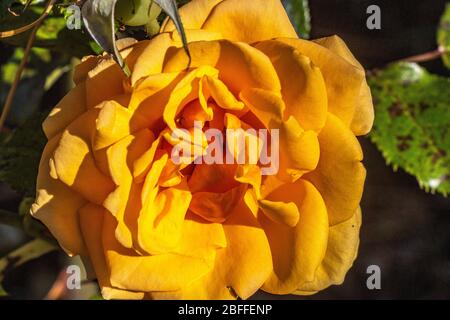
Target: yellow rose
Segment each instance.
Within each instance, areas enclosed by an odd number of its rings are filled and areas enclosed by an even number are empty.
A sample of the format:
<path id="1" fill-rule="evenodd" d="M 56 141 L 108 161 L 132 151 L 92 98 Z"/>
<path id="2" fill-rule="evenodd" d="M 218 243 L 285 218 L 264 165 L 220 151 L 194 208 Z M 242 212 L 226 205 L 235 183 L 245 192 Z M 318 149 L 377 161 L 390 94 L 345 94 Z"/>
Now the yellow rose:
<path id="1" fill-rule="evenodd" d="M 136 42 L 125 40 L 118 44 L 132 73 L 129 79 L 125 77 L 118 66 L 107 56 L 87 57 L 75 68 L 74 79 L 76 85 L 53 110 L 43 124 L 48 141 L 40 162 L 36 201 L 31 210 L 33 216 L 45 223 L 68 254 L 82 256 L 92 264 L 105 298 L 210 299 L 248 298 L 259 289 L 276 294 L 311 294 L 334 284 L 340 284 L 357 255 L 361 217 L 359 206 L 365 177 L 361 148 L 355 136 L 369 132 L 373 119 L 372 102 L 364 71 L 341 39 L 335 36 L 312 41 L 299 40 L 279 0 L 193 0 L 179 10 L 186 31 L 192 60 L 190 66 L 172 22 L 166 22 L 157 36 L 148 41 Z M 204 129 L 249 128 L 279 130 L 279 169 L 276 175 L 261 175 L 261 165 L 247 161 L 243 164 L 173 163 L 171 153 L 177 142 L 171 134 L 179 128 L 192 129 L 194 121 L 200 121 Z M 205 148 L 203 140 L 191 147 Z"/>

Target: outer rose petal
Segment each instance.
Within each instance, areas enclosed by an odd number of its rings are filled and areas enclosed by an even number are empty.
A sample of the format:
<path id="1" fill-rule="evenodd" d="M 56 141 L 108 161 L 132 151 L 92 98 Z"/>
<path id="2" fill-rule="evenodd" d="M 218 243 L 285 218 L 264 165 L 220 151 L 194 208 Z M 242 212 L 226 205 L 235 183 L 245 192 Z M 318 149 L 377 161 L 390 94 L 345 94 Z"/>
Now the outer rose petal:
<path id="1" fill-rule="evenodd" d="M 137 230 L 137 225 L 130 226 L 132 223 L 128 220 L 126 214 L 136 208 L 134 192 L 136 192 L 137 188 L 132 189 L 133 175 L 133 162 L 148 149 L 154 139 L 153 133 L 145 128 L 134 135 L 130 135 L 108 148 L 107 153 L 110 174 L 114 182 L 117 186 L 116 190 L 108 196 L 103 205 L 115 216 L 118 222 L 118 226 L 115 232 L 116 237 L 121 244 L 128 248 L 132 248 L 133 238 L 133 233 L 136 234 Z"/>
<path id="2" fill-rule="evenodd" d="M 91 108 L 104 101 L 113 99 L 116 96 L 124 93 L 124 84 L 127 80 L 122 70 L 112 58 L 107 56 L 95 57 L 90 56 L 75 68 L 74 81 L 77 85 L 85 81 L 85 92 L 86 108 Z M 133 72 L 137 58 L 141 55 L 146 46 L 146 41 L 133 44 L 129 39 L 124 39 L 118 42 L 118 46 L 121 54 L 130 70 Z M 126 49 L 120 50 L 121 46 L 126 46 Z"/>
<path id="3" fill-rule="evenodd" d="M 362 196 L 366 171 L 361 161 L 363 157 L 362 151 L 359 143 L 354 135 L 336 116 L 329 114 L 326 124 L 318 136 L 321 154 L 317 168 L 303 177 L 312 182 L 319 191 L 325 202 L 328 212 L 330 225 L 335 225 L 350 218 L 358 207 Z"/>
<path id="4" fill-rule="evenodd" d="M 85 95 L 85 83 L 83 82 L 76 86 L 53 108 L 48 116 L 44 121 L 42 125 L 44 133 L 49 140 L 58 133 L 65 129 L 69 124 L 79 116 L 86 110 Z"/>
<path id="5" fill-rule="evenodd" d="M 144 298 L 144 293 L 128 291 L 112 287 L 110 280 L 110 274 L 106 264 L 102 242 L 102 235 L 103 221 L 105 213 L 105 208 L 91 204 L 89 204 L 79 209 L 80 224 L 84 241 L 86 242 L 88 250 L 88 257 L 93 267 L 101 289 L 102 296 L 106 299 L 140 299 Z"/>
<path id="6" fill-rule="evenodd" d="M 285 38 L 276 40 L 289 44 L 302 54 L 310 58 L 313 63 L 320 68 L 326 85 L 328 100 L 328 111 L 339 117 L 343 123 L 349 127 L 355 114 L 355 110 L 360 97 L 360 93 L 362 85 L 365 81 L 365 76 L 364 71 L 359 68 L 332 51 L 314 42 L 300 39 L 290 39 Z"/>
<path id="7" fill-rule="evenodd" d="M 369 133 L 372 127 L 374 118 L 374 111 L 371 93 L 370 89 L 365 80 L 364 80 L 361 86 L 360 94 L 357 103 L 355 112 L 351 124 L 351 130 L 357 135 L 363 135 Z M 342 57 L 355 66 L 364 71 L 363 66 L 359 63 L 341 38 L 336 35 L 314 40 L 313 41 L 327 48 Z"/>
<path id="8" fill-rule="evenodd" d="M 60 181 L 55 179 L 53 163 L 51 157 L 60 140 L 60 135 L 52 138 L 47 144 L 43 152 L 40 163 L 36 189 L 37 189 L 36 199 L 31 208 L 31 214 L 36 218 L 42 221 L 45 225 L 49 226 L 52 233 L 58 241 L 62 248 L 72 255 L 81 254 L 85 254 L 86 250 L 85 245 L 81 236 L 77 211 L 87 202 L 83 198 Z"/>
<path id="9" fill-rule="evenodd" d="M 285 117 L 293 116 L 299 122 L 303 129 L 319 131 L 324 126 L 327 114 L 327 93 L 325 83 L 320 69 L 314 65 L 308 57 L 300 54 L 300 52 L 291 46 L 278 41 L 268 40 L 270 41 L 264 41 L 256 45 L 256 48 L 265 53 L 270 59 L 275 68 L 281 83 L 281 91 L 283 99 L 286 105 Z"/>
<path id="10" fill-rule="evenodd" d="M 201 29 L 202 26 L 211 12 L 217 4 L 224 0 L 193 0 L 182 6 L 179 10 L 180 17 L 183 23 L 184 29 Z M 161 28 L 161 32 L 170 32 L 176 30 L 172 21 L 168 17 L 163 24 Z"/>
<path id="11" fill-rule="evenodd" d="M 348 220 L 336 225 L 330 227 L 329 231 L 327 251 L 323 260 L 316 272 L 314 281 L 302 284 L 295 293 L 298 294 L 310 294 L 324 289 L 333 284 L 341 284 L 344 280 L 346 274 L 352 265 L 357 255 L 359 243 L 359 232 L 361 224 L 361 211 L 359 207 L 353 216 Z"/>
<path id="12" fill-rule="evenodd" d="M 249 297 L 257 291 L 263 284 L 272 270 L 272 260 L 269 245 L 265 234 L 255 217 L 246 206 L 242 200 L 223 225 L 227 241 L 227 247 L 217 251 L 215 262 L 213 269 L 201 278 L 179 291 L 153 294 L 155 298 L 172 299 L 230 299 L 234 298 L 227 287 L 231 287 L 239 297 L 245 299 Z"/>
<path id="13" fill-rule="evenodd" d="M 167 51 L 170 47 L 178 48 L 182 48 L 182 43 L 176 31 L 169 33 L 162 33 L 154 37 L 151 41 L 147 41 L 142 52 L 137 59 L 136 64 L 133 69 L 131 77 L 131 83 L 133 86 L 137 84 L 140 79 L 147 76 L 161 73 L 164 61 Z M 201 41 L 203 40 L 208 41 L 221 39 L 221 35 L 217 33 L 203 30 L 192 30 L 186 29 L 185 31 L 188 42 Z M 187 62 L 183 68 L 184 70 L 187 66 Z"/>
<path id="14" fill-rule="evenodd" d="M 190 68 L 197 68 L 203 66 L 211 66 L 219 70 L 219 79 L 224 82 L 232 93 L 236 96 L 244 89 L 257 88 L 279 92 L 281 88 L 280 83 L 275 70 L 268 57 L 260 51 L 245 43 L 238 43 L 225 40 L 219 40 L 215 41 L 202 41 L 190 43 L 189 48 L 192 58 Z M 179 72 L 184 70 L 190 61 L 182 48 L 177 48 L 169 51 L 166 56 L 163 72 Z"/>
<path id="15" fill-rule="evenodd" d="M 111 274 L 110 280 L 112 285 L 119 288 L 134 291 L 150 292 L 157 291 L 172 291 L 179 290 L 187 286 L 207 273 L 210 269 L 208 263 L 201 259 L 172 253 L 153 255 L 139 255 L 133 250 L 126 249 L 118 243 L 114 236 L 114 231 L 117 224 L 114 218 L 109 214 L 105 214 L 102 235 L 103 233 L 103 247 L 105 254 L 107 264 Z"/>
<path id="16" fill-rule="evenodd" d="M 94 130 L 95 123 L 98 113 L 98 109 L 91 109 L 78 118 L 70 125 L 66 129 L 63 133 L 60 141 L 54 153 L 53 158 L 56 175 L 61 181 L 78 193 L 91 202 L 98 204 L 102 204 L 105 199 L 114 189 L 114 182 L 97 168 L 94 157 L 90 151 L 90 138 Z"/>
<path id="17" fill-rule="evenodd" d="M 269 239 L 273 260 L 273 270 L 262 289 L 268 292 L 278 294 L 286 294 L 291 293 L 299 287 L 302 283 L 314 280 L 315 271 L 320 264 L 326 252 L 328 236 L 328 220 L 326 207 L 320 194 L 312 184 L 301 179 L 294 183 L 283 185 L 269 194 L 268 199 L 274 201 L 293 202 L 297 205 L 300 215 L 297 226 L 291 227 L 270 220 L 264 215 L 260 215 L 259 219 Z"/>
<path id="18" fill-rule="evenodd" d="M 204 30 L 221 33 L 224 39 L 249 43 L 253 43 L 264 40 L 280 37 L 297 38 L 297 35 L 280 1 L 278 0 L 253 0 L 249 1 L 237 0 L 225 0 L 216 5 L 201 28 Z"/>

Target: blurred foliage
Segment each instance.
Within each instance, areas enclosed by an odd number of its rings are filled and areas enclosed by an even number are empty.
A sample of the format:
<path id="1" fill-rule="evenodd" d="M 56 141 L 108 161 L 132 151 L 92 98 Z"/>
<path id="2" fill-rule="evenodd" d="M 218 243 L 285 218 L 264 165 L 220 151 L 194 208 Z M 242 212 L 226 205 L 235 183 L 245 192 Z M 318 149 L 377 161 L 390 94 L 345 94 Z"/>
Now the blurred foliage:
<path id="1" fill-rule="evenodd" d="M 310 12 L 308 2 L 308 0 L 283 0 L 282 2 L 289 16 L 291 21 L 295 27 L 298 34 L 301 38 L 308 39 L 310 34 L 311 29 L 310 16 Z"/>
<path id="2" fill-rule="evenodd" d="M 54 8 L 51 13 L 44 21 L 37 33 L 34 47 L 46 48 L 66 55 L 80 57 L 93 53 L 91 47 L 92 39 L 82 30 L 69 30 L 66 26 L 66 18 L 67 20 L 66 10 L 70 2 L 68 1 L 63 1 Z M 38 2 L 34 2 L 23 13 L 21 9 L 16 9 L 20 13 L 19 17 L 9 13 L 0 17 L 0 28 L 2 31 L 11 30 L 28 24 L 36 20 L 41 14 L 45 7 L 45 2 L 42 1 Z M 2 39 L 2 42 L 12 45 L 24 47 L 31 31 L 31 30 L 9 38 Z"/>
<path id="3" fill-rule="evenodd" d="M 41 154 L 46 142 L 46 139 L 40 125 L 45 117 L 44 113 L 36 113 L 31 117 L 21 126 L 10 133 L 3 133 L 0 136 L 0 182 L 5 182 L 21 194 L 25 196 L 35 196 L 35 186 L 39 163 Z"/>
<path id="4" fill-rule="evenodd" d="M 39 257 L 56 249 L 57 247 L 50 243 L 46 241 L 40 239 L 36 239 L 31 241 L 2 258 L 0 260 L 0 296 L 8 295 L 3 288 L 2 283 L 5 276 L 10 270 L 19 266 L 29 261 Z"/>
<path id="5" fill-rule="evenodd" d="M 8 120 L 10 125 L 20 125 L 34 113 L 38 108 L 43 95 L 47 76 L 53 70 L 58 68 L 58 61 L 53 59 L 51 52 L 47 49 L 39 48 L 33 48 L 31 52 L 27 67 L 22 74 L 21 80 L 17 88 Z M 0 101 L 2 105 L 6 98 L 9 90 L 15 77 L 16 72 L 23 57 L 24 51 L 22 48 L 18 47 L 10 51 L 9 59 L 0 67 Z"/>
<path id="6" fill-rule="evenodd" d="M 373 130 L 370 136 L 372 140 L 381 151 L 388 163 L 396 169 L 399 167 L 416 177 L 421 187 L 430 192 L 436 191 L 445 195 L 450 192 L 450 79 L 428 73 L 425 69 L 414 63 L 398 63 L 377 72 L 369 78 L 369 82 L 374 98 L 376 116 Z"/>
<path id="7" fill-rule="evenodd" d="M 438 28 L 437 37 L 437 41 L 439 45 L 443 47 L 446 52 L 443 56 L 443 61 L 447 68 L 450 68 L 450 3 L 448 3 L 445 10 L 444 14 L 442 16 L 439 27 Z"/>

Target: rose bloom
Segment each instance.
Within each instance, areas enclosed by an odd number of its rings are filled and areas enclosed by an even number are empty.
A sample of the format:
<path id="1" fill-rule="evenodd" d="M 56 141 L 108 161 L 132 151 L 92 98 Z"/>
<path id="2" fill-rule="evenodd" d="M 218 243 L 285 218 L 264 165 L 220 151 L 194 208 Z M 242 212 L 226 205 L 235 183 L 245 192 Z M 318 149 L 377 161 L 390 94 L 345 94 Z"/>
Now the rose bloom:
<path id="1" fill-rule="evenodd" d="M 37 183 L 37 196 L 31 210 L 32 215 L 43 222 L 70 255 L 79 255 L 93 267 L 104 297 L 108 299 L 219 299 L 248 298 L 260 289 L 273 294 L 312 294 L 334 284 L 342 283 L 357 254 L 361 221 L 360 203 L 365 177 L 362 151 L 356 136 L 368 133 L 373 123 L 373 106 L 364 71 L 341 39 L 335 36 L 311 41 L 299 39 L 280 2 L 276 0 L 193 0 L 180 9 L 192 59 L 190 63 L 172 22 L 166 21 L 158 35 L 147 41 L 122 40 L 117 44 L 132 74 L 128 79 L 108 55 L 86 57 L 74 70 L 75 86 L 50 113 L 43 126 L 48 141 L 42 156 Z M 279 129 L 279 169 L 276 175 L 261 175 L 261 163 L 227 164 L 175 164 L 171 159 L 171 151 L 176 142 L 171 133 L 178 128 L 192 130 L 194 121 L 200 121 L 204 129 L 213 128 L 223 131 L 230 128 Z M 202 143 L 192 148 L 206 148 Z"/>

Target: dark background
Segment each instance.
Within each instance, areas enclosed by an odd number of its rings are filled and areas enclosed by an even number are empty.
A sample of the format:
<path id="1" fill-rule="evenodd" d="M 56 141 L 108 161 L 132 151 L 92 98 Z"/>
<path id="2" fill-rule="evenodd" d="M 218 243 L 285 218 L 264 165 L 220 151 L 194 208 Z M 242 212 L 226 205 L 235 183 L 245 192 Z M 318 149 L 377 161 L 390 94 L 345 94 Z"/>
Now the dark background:
<path id="1" fill-rule="evenodd" d="M 401 170 L 395 172 L 385 164 L 385 160 L 368 138 L 361 138 L 367 171 L 367 180 L 362 202 L 363 219 L 359 255 L 347 276 L 343 285 L 332 287 L 311 297 L 287 296 L 274 296 L 259 292 L 254 298 L 293 299 L 450 299 L 450 199 L 426 193 L 420 189 L 415 179 Z M 381 1 L 351 0 L 310 0 L 312 23 L 312 38 L 336 34 L 343 38 L 360 62 L 368 69 L 380 67 L 391 61 L 436 49 L 436 29 L 447 0 L 385 0 Z M 56 252 L 9 273 L 3 287 L 11 293 L 13 298 L 43 298 L 64 264 L 64 255 Z M 366 9 L 371 3 L 381 7 L 381 30 L 367 30 L 366 25 Z M 367 290 L 367 267 L 373 264 L 381 267 L 381 290 Z M 26 240 L 6 228 L 0 228 L 0 253 L 9 250 L 8 246 Z M 0 185 L 0 207 L 15 207 L 20 199 Z M 445 69 L 440 59 L 421 64 L 434 73 L 450 76 L 449 70 Z M 48 101 L 57 101 L 59 97 L 51 96 Z"/>

